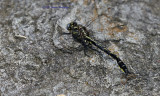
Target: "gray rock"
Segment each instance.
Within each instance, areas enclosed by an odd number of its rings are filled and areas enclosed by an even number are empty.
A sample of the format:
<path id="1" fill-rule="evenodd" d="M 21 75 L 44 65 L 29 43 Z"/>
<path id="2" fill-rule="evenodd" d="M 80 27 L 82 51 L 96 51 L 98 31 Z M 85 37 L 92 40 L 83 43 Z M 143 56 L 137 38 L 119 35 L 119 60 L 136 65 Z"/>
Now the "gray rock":
<path id="1" fill-rule="evenodd" d="M 17 0 L 1 0 L 0 5 L 0 96 L 159 96 L 160 94 L 160 26 L 160 0 L 67 0 L 59 2 L 52 0 L 45 1 L 43 0 L 34 1 L 28 0 L 23 1 Z M 90 57 L 85 56 L 84 54 L 82 45 L 74 41 L 71 35 L 62 35 L 62 33 L 67 32 L 66 27 L 67 24 L 75 20 L 79 24 L 84 25 L 91 33 L 91 37 L 101 44 L 103 46 L 107 48 L 120 57 L 125 63 L 131 72 L 135 73 L 136 77 L 124 83 L 126 80 L 123 75 L 114 59 L 102 52 L 102 57 L 96 52 L 89 50 L 87 53 Z"/>

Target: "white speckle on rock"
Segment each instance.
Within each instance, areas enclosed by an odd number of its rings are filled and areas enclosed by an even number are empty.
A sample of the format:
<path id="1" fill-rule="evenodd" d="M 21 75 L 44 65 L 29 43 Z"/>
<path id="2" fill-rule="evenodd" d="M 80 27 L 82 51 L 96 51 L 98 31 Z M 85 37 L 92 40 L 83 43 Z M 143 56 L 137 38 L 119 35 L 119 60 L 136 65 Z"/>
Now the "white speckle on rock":
<path id="1" fill-rule="evenodd" d="M 5 69 L 0 69 L 1 72 L 5 72 Z"/>

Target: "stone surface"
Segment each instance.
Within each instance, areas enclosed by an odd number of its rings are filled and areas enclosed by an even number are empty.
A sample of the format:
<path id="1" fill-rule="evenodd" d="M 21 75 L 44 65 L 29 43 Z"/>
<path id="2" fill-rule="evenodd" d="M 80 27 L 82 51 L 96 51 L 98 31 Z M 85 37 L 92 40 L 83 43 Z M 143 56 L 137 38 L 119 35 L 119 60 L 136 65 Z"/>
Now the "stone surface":
<path id="1" fill-rule="evenodd" d="M 0 96 L 159 96 L 160 94 L 160 19 L 160 0 L 64 0 L 69 3 L 64 3 L 60 0 L 10 0 L 1 0 L 0 3 Z M 125 82 L 125 78 L 122 78 L 123 74 L 120 70 L 115 60 L 102 52 L 102 56 L 95 52 L 90 50 L 87 52 L 91 57 L 84 56 L 82 45 L 74 41 L 71 35 L 63 35 L 60 33 L 67 32 L 66 25 L 74 20 L 80 24 L 85 25 L 91 33 L 93 38 L 102 45 L 118 55 L 126 64 L 131 72 L 135 73 L 138 76 L 124 84 L 121 82 Z M 56 8 L 60 6 L 62 8 Z"/>

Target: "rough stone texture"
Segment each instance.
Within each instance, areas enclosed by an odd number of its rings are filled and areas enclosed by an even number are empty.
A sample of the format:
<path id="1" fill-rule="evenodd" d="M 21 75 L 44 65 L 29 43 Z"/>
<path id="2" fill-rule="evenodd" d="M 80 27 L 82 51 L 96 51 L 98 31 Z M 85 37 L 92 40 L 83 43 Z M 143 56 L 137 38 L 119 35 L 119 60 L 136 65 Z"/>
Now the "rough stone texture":
<path id="1" fill-rule="evenodd" d="M 160 96 L 160 0 L 70 0 L 47 0 L 49 1 L 41 0 L 0 0 L 0 96 Z M 121 82 L 126 80 L 122 78 L 123 74 L 120 70 L 116 62 L 110 57 L 104 53 L 102 57 L 97 53 L 90 50 L 87 53 L 91 56 L 89 57 L 85 56 L 83 52 L 83 47 L 78 43 L 74 41 L 71 35 L 62 35 L 61 32 L 68 32 L 66 29 L 66 24 L 74 20 L 75 20 L 80 24 L 85 25 L 92 34 L 92 38 L 93 38 L 119 56 L 127 65 L 130 71 L 134 72 L 137 76 L 136 78 L 131 80 L 124 84 Z M 70 8 L 52 8 L 60 5 L 67 6 Z M 67 1 L 71 3 L 63 4 L 60 1 Z M 59 5 L 55 5 L 57 1 L 59 1 Z M 46 8 L 48 5 L 51 8 Z"/>

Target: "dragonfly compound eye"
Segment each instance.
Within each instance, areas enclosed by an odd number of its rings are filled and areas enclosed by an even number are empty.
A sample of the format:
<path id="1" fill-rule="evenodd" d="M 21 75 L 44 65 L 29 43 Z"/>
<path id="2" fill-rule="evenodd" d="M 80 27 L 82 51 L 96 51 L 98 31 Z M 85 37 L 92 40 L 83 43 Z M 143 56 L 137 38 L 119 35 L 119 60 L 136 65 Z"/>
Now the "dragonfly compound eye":
<path id="1" fill-rule="evenodd" d="M 71 30 L 75 28 L 77 25 L 77 23 L 76 22 L 72 22 L 68 24 L 67 25 L 67 30 Z"/>
<path id="2" fill-rule="evenodd" d="M 71 23 L 67 24 L 67 30 L 71 30 L 71 24 L 69 24 Z"/>

